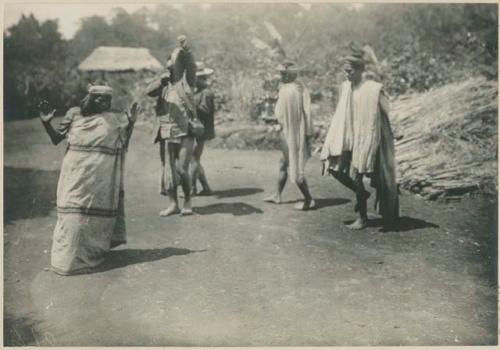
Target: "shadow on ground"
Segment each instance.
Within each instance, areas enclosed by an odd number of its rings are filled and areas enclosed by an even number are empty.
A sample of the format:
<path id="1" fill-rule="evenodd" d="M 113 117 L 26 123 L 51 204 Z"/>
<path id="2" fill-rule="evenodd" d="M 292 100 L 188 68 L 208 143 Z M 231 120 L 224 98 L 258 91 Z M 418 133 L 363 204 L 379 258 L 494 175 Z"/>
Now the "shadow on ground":
<path id="1" fill-rule="evenodd" d="M 109 271 L 115 269 L 121 268 L 132 265 L 156 261 L 179 255 L 185 255 L 193 253 L 205 252 L 207 250 L 192 250 L 181 248 L 166 247 L 161 249 L 124 249 L 111 251 L 107 253 L 105 261 L 101 264 L 93 268 L 86 268 L 67 276 L 75 276 L 87 274 L 92 274 Z"/>
<path id="2" fill-rule="evenodd" d="M 258 193 L 263 192 L 263 189 L 259 188 L 236 188 L 232 189 L 213 191 L 213 195 L 219 198 L 226 198 L 237 197 L 246 196 Z"/>
<path id="3" fill-rule="evenodd" d="M 341 198 L 322 198 L 318 199 L 315 199 L 316 205 L 316 209 L 320 209 L 322 208 L 336 206 L 345 204 L 350 202 L 350 200 L 349 199 Z"/>
<path id="4" fill-rule="evenodd" d="M 433 223 L 431 223 L 421 219 L 404 216 L 400 218 L 398 224 L 396 227 L 383 228 L 383 222 L 382 218 L 373 219 L 369 220 L 368 226 L 372 227 L 380 227 L 382 232 L 406 232 L 419 229 L 432 228 L 439 228 L 439 226 Z"/>
<path id="5" fill-rule="evenodd" d="M 201 207 L 197 207 L 193 208 L 194 212 L 201 215 L 222 214 L 231 214 L 234 216 L 241 216 L 255 214 L 262 214 L 263 212 L 262 210 L 248 204 L 240 202 L 233 203 L 218 203 L 205 206 Z"/>
<path id="6" fill-rule="evenodd" d="M 351 202 L 349 199 L 341 198 L 315 198 L 316 206 L 315 208 L 310 210 L 315 210 L 323 208 L 341 205 Z M 280 205 L 297 203 L 303 201 L 302 197 L 301 199 L 281 201 Z M 276 205 L 275 203 L 267 201 L 264 201 L 265 204 Z"/>
<path id="7" fill-rule="evenodd" d="M 404 216 L 399 218 L 399 222 L 396 226 L 384 227 L 382 218 L 370 219 L 368 221 L 368 227 L 380 228 L 380 232 L 406 232 L 419 229 L 432 228 L 439 228 L 439 225 L 425 221 L 425 220 Z M 355 220 L 344 221 L 344 224 L 347 225 L 352 224 Z"/>
<path id="8" fill-rule="evenodd" d="M 3 339 L 4 337 L 3 346 L 14 346 L 12 347 L 24 346 L 37 345 L 37 341 L 40 337 L 39 333 L 36 330 L 36 322 L 28 317 L 14 318 L 5 314 L 4 320 Z"/>
<path id="9" fill-rule="evenodd" d="M 56 191 L 59 171 L 50 171 L 36 170 L 28 168 L 17 168 L 6 166 L 4 170 L 4 224 L 8 224 L 15 220 L 37 217 L 41 217 L 49 215 L 50 211 L 55 208 L 56 202 Z"/>
<path id="10" fill-rule="evenodd" d="M 207 251 L 205 250 L 191 250 L 183 248 L 165 247 L 167 248 L 155 249 L 124 249 L 111 251 L 107 253 L 106 259 L 102 264 L 90 271 L 92 273 L 103 272 L 132 265 L 156 261 L 168 258 L 173 256 L 184 255 Z"/>

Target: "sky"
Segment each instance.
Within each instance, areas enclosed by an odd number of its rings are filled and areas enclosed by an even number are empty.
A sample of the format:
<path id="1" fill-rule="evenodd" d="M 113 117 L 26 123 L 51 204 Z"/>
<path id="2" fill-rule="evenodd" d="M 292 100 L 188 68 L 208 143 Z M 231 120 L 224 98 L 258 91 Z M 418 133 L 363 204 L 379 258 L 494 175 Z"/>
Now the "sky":
<path id="1" fill-rule="evenodd" d="M 81 19 L 87 17 L 94 15 L 104 16 L 108 18 L 112 18 L 113 8 L 121 7 L 130 14 L 143 7 L 152 9 L 159 3 L 140 4 L 142 3 L 124 3 L 116 2 L 103 4 L 95 3 L 84 4 L 82 0 L 77 3 L 16 3 L 6 3 L 4 9 L 4 30 L 17 23 L 22 14 L 29 15 L 31 12 L 39 21 L 54 20 L 58 20 L 59 25 L 59 29 L 64 39 L 71 39 L 79 28 Z M 298 3 L 305 11 L 310 9 L 311 3 Z M 357 10 L 361 9 L 363 5 L 358 3 L 349 5 L 352 9 Z M 178 8 L 182 8 L 182 4 L 168 3 L 168 5 Z M 206 3 L 202 5 L 205 8 L 210 8 L 210 4 Z"/>
<path id="2" fill-rule="evenodd" d="M 4 30 L 17 23 L 22 14 L 28 15 L 31 13 L 40 21 L 45 21 L 51 19 L 57 19 L 59 23 L 59 30 L 65 39 L 71 39 L 78 29 L 82 18 L 97 15 L 111 17 L 113 8 L 120 7 L 131 13 L 143 7 L 153 8 L 158 4 L 122 3 L 117 2 L 105 4 L 85 4 L 80 2 L 75 4 L 62 4 L 58 3 L 46 4 L 40 4 L 16 3 L 5 4 L 4 11 Z M 170 4 L 175 7 L 179 7 L 183 5 Z"/>

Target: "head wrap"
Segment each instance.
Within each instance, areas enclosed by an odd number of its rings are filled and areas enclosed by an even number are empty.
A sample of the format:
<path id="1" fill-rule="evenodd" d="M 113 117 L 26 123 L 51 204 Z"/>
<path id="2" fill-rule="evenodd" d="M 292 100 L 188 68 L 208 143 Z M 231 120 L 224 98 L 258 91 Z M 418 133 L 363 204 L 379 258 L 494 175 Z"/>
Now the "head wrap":
<path id="1" fill-rule="evenodd" d="M 186 35 L 179 35 L 177 38 L 177 40 L 180 46 L 184 46 L 186 42 L 187 38 Z"/>
<path id="2" fill-rule="evenodd" d="M 303 68 L 296 65 L 296 63 L 292 61 L 286 61 L 281 64 L 280 63 L 276 69 L 277 70 L 280 72 L 289 72 L 296 73 L 302 70 Z"/>
<path id="3" fill-rule="evenodd" d="M 364 60 L 365 53 L 364 49 L 358 44 L 354 42 L 351 42 L 349 46 L 349 51 L 348 55 L 343 58 L 343 62 L 346 64 L 359 68 L 360 67 L 364 67 L 365 63 L 365 58 Z"/>
<path id="4" fill-rule="evenodd" d="M 110 87 L 106 85 L 91 85 L 88 89 L 88 93 L 91 95 L 99 94 L 102 95 L 107 95 L 112 96 L 113 93 L 113 89 Z"/>
<path id="5" fill-rule="evenodd" d="M 203 62 L 196 62 L 196 76 L 209 76 L 213 74 L 214 72 L 214 70 L 210 68 L 207 68 Z"/>
<path id="6" fill-rule="evenodd" d="M 105 95 L 111 97 L 113 92 L 112 88 L 106 85 L 88 85 L 88 93 L 82 101 L 80 106 L 83 117 L 84 116 L 92 115 L 99 112 L 98 108 L 93 101 L 93 96 L 100 95 Z M 108 106 L 111 108 L 111 105 Z"/>
<path id="7" fill-rule="evenodd" d="M 169 79 L 171 78 L 171 74 L 169 70 L 168 69 L 166 70 L 160 75 L 160 79 Z"/>

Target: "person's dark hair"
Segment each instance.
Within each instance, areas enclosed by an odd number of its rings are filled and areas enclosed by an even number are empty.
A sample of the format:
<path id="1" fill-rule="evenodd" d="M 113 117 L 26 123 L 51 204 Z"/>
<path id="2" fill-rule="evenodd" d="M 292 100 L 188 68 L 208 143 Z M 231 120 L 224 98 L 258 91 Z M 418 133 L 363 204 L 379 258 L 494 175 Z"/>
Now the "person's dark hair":
<path id="1" fill-rule="evenodd" d="M 290 83 L 296 80 L 297 80 L 298 76 L 297 72 L 293 71 L 283 71 L 281 72 L 282 80 L 285 83 Z"/>
<path id="2" fill-rule="evenodd" d="M 365 62 L 363 61 L 356 62 L 358 61 L 351 63 L 353 67 L 354 68 L 359 70 L 364 71 L 365 67 Z"/>

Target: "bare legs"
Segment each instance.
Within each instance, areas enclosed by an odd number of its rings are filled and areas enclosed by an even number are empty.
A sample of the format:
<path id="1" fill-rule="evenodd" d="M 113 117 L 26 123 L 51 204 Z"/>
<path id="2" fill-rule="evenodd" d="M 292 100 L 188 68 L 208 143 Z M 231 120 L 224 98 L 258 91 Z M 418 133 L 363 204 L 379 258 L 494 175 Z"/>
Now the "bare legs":
<path id="1" fill-rule="evenodd" d="M 304 197 L 304 202 L 300 203 L 297 203 L 297 205 L 295 205 L 295 209 L 300 210 L 306 210 L 315 208 L 315 202 L 312 197 L 310 193 L 308 185 L 304 177 L 303 179 L 297 180 L 296 183 Z"/>
<path id="2" fill-rule="evenodd" d="M 353 191 L 356 196 L 356 209 L 359 213 L 358 219 L 353 223 L 347 226 L 348 228 L 356 230 L 362 229 L 366 227 L 368 222 L 367 211 L 367 200 L 370 195 L 370 193 L 366 191 L 363 182 L 363 175 L 358 173 L 354 181 L 346 172 L 336 171 L 332 171 L 331 174 L 335 178 L 342 184 Z"/>
<path id="3" fill-rule="evenodd" d="M 181 145 L 177 162 L 177 170 L 180 176 L 181 184 L 184 194 L 184 205 L 181 214 L 186 215 L 192 214 L 191 195 L 191 181 L 189 173 L 189 165 L 191 161 L 193 153 L 194 143 L 194 138 L 190 137 L 183 137 L 181 140 Z"/>
<path id="4" fill-rule="evenodd" d="M 282 200 L 281 195 L 288 179 L 288 155 L 287 148 L 284 148 L 283 152 L 281 156 L 279 166 L 279 170 L 276 193 L 275 194 L 265 198 L 264 201 L 271 203 L 277 204 L 281 204 Z M 304 197 L 304 202 L 296 203 L 298 204 L 294 207 L 299 210 L 306 210 L 315 208 L 315 203 L 310 193 L 308 185 L 304 177 L 295 181 L 299 189 Z"/>
<path id="5" fill-rule="evenodd" d="M 160 216 L 167 216 L 178 213 L 180 212 L 177 200 L 177 185 L 179 182 L 179 176 L 176 169 L 175 164 L 175 160 L 170 155 L 171 145 L 162 140 L 160 143 L 160 154 L 162 170 L 161 187 L 161 194 L 167 195 L 169 199 L 169 203 L 168 207 L 160 212 Z"/>
<path id="6" fill-rule="evenodd" d="M 282 154 L 280 159 L 279 166 L 279 172 L 277 186 L 277 190 L 275 194 L 265 198 L 264 201 L 276 204 L 281 204 L 281 199 L 282 201 L 281 195 L 283 191 L 287 181 L 288 177 L 288 162 L 285 154 Z"/>
<path id="7" fill-rule="evenodd" d="M 197 194 L 202 195 L 211 195 L 211 189 L 206 178 L 205 172 L 203 167 L 201 163 L 201 158 L 204 148 L 204 140 L 196 138 L 196 143 L 194 147 L 193 155 L 191 163 L 190 172 L 192 184 L 192 194 L 195 195 Z M 197 180 L 199 180 L 202 186 L 202 191 L 198 194 L 196 187 Z"/>
<path id="8" fill-rule="evenodd" d="M 167 216 L 180 212 L 179 208 L 177 192 L 177 187 L 180 182 L 184 195 L 184 204 L 180 214 L 187 215 L 192 214 L 191 195 L 191 181 L 189 171 L 189 164 L 193 155 L 194 139 L 191 137 L 182 137 L 180 144 L 176 143 L 167 143 L 168 159 L 169 164 L 168 171 L 165 168 L 164 170 L 169 176 L 167 192 L 169 203 L 168 208 L 160 212 L 160 216 Z M 163 156 L 162 163 L 165 164 L 165 146 L 160 144 L 161 150 L 160 155 Z M 166 181 L 164 178 L 162 181 Z"/>

